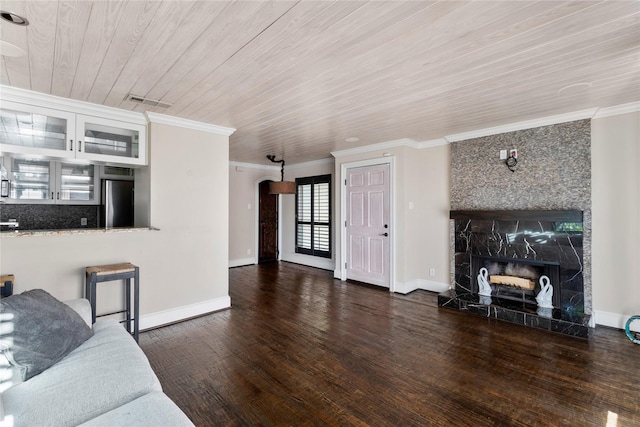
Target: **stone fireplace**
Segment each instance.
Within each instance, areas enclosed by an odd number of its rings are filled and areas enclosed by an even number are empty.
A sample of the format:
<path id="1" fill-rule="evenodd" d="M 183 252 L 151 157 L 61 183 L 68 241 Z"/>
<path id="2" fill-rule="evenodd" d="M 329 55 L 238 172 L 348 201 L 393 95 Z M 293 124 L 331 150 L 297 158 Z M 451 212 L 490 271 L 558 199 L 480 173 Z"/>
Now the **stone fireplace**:
<path id="1" fill-rule="evenodd" d="M 586 338 L 590 333 L 589 322 L 592 311 L 591 256 L 591 122 L 587 119 L 498 133 L 480 132 L 478 137 L 452 142 L 450 148 L 450 277 L 451 291 L 439 297 L 439 304 L 523 325 Z M 540 280 L 546 276 L 553 287 L 553 297 L 548 305 L 554 308 L 539 309 L 537 297 L 540 292 Z M 478 269 L 487 268 L 488 282 L 493 277 L 488 296 L 479 294 L 477 287 Z M 509 169 L 499 155 L 502 151 L 517 149 L 517 165 Z"/>
<path id="2" fill-rule="evenodd" d="M 581 211 L 514 210 L 510 211 L 451 211 L 450 216 L 453 223 L 453 276 L 454 289 L 439 295 L 439 305 L 459 309 L 510 322 L 588 339 L 590 333 L 589 316 L 585 314 L 583 243 L 583 215 Z M 553 287 L 552 308 L 542 308 L 535 298 L 540 294 L 543 283 L 548 283 Z M 478 276 L 483 268 L 490 286 L 489 292 L 481 295 Z"/>

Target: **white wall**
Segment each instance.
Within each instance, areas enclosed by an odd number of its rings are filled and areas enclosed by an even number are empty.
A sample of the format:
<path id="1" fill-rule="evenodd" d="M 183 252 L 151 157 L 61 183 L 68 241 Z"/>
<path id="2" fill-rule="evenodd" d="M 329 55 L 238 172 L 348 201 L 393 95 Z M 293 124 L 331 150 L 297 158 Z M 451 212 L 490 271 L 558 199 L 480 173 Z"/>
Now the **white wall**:
<path id="1" fill-rule="evenodd" d="M 257 263 L 258 203 L 258 186 L 261 181 L 267 180 L 280 181 L 280 168 L 260 165 L 232 163 L 228 165 L 229 187 L 229 248 L 228 265 L 232 267 Z"/>
<path id="2" fill-rule="evenodd" d="M 336 157 L 335 182 L 342 182 L 341 171 L 342 164 L 374 159 L 386 159 L 393 156 L 394 161 L 393 188 L 394 223 L 391 224 L 391 231 L 394 235 L 393 277 L 392 290 L 402 293 L 407 293 L 417 289 L 436 291 L 446 290 L 450 286 L 449 268 L 449 145 L 420 149 L 402 146 L 368 152 Z M 340 277 L 341 254 L 339 245 L 342 229 L 338 226 L 336 232 L 336 277 Z M 341 210 L 341 194 L 336 191 L 334 211 L 339 215 Z M 435 276 L 430 276 L 429 271 L 432 267 L 435 271 Z"/>
<path id="3" fill-rule="evenodd" d="M 280 199 L 281 215 L 280 234 L 282 238 L 280 246 L 280 256 L 282 260 L 329 270 L 334 270 L 335 266 L 334 260 L 325 258 L 295 253 L 295 195 L 280 195 Z M 316 176 L 320 175 L 333 174 L 334 166 L 333 158 L 324 160 L 289 166 L 285 167 L 285 180 L 293 181 L 297 178 Z M 332 191 L 334 195 L 338 188 L 338 183 L 332 178 Z M 333 215 L 334 221 L 332 227 L 336 228 L 335 215 Z M 333 244 L 334 252 L 337 243 L 334 240 Z"/>
<path id="4" fill-rule="evenodd" d="M 592 120 L 592 227 L 593 231 L 592 249 L 593 306 L 596 323 L 614 327 L 621 328 L 630 316 L 640 314 L 640 113 L 636 112 Z"/>
<path id="5" fill-rule="evenodd" d="M 16 275 L 15 293 L 34 288 L 43 288 L 59 299 L 79 298 L 84 295 L 85 266 L 127 262 L 140 266 L 141 288 L 140 292 L 141 328 L 146 328 L 230 306 L 227 263 L 228 257 L 228 137 L 210 133 L 152 122 L 150 126 L 149 145 L 151 164 L 148 169 L 150 223 L 160 230 L 85 234 L 12 237 L 3 236 L 0 240 L 0 272 Z M 116 282 L 98 284 L 98 308 L 106 309 L 119 304 L 120 284 Z"/>
<path id="6" fill-rule="evenodd" d="M 229 266 L 232 267 L 257 263 L 258 203 L 258 183 L 268 179 L 275 181 L 280 181 L 280 167 L 251 164 L 243 164 L 231 162 L 229 166 L 230 196 L 229 207 L 230 216 L 229 223 Z M 295 253 L 295 195 L 280 195 L 279 200 L 280 221 L 279 226 L 279 255 L 282 260 L 325 269 L 334 270 L 334 260 L 299 254 Z M 333 173 L 333 159 L 324 160 L 295 165 L 286 165 L 284 179 L 292 182 L 297 178 Z"/>
<path id="7" fill-rule="evenodd" d="M 597 324 L 621 328 L 631 315 L 640 314 L 640 263 L 638 243 L 640 239 L 640 122 L 640 112 L 592 119 L 592 202 L 593 228 L 592 251 L 593 307 Z M 450 285 L 449 234 L 449 145 L 420 149 L 396 147 L 337 157 L 334 170 L 334 223 L 339 226 L 341 167 L 342 163 L 381 158 L 385 153 L 395 157 L 395 272 L 394 283 L 397 291 L 406 292 L 416 289 L 440 290 Z M 290 257 L 293 238 L 293 201 L 284 199 L 285 222 L 292 224 L 283 226 L 285 259 Z M 231 234 L 240 233 L 245 224 L 241 218 L 242 212 L 234 210 L 234 199 L 238 190 L 232 177 L 231 212 Z M 285 179 L 312 175 L 319 170 L 285 171 Z M 340 227 L 335 227 L 334 260 L 340 260 Z M 249 199 L 255 190 L 252 178 L 247 180 L 246 189 Z M 429 276 L 429 268 L 435 268 L 435 277 Z M 339 261 L 334 276 L 340 277 Z M 254 238 L 254 230 L 248 240 Z"/>

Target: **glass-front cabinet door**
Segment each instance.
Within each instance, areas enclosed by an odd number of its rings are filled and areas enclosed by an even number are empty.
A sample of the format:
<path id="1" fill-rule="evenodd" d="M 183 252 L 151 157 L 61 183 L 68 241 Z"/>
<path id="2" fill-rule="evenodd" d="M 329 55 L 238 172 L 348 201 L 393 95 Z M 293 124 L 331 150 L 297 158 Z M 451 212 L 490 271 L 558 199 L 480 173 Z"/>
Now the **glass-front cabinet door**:
<path id="1" fill-rule="evenodd" d="M 99 177 L 96 165 L 52 161 L 48 160 L 23 158 L 7 158 L 10 164 L 8 168 L 9 182 L 9 196 L 1 198 L 5 202 L 19 204 L 99 204 Z"/>
<path id="2" fill-rule="evenodd" d="M 87 164 L 80 164 L 56 162 L 56 203 L 61 204 L 92 204 L 97 203 L 96 197 L 98 193 L 97 191 L 98 187 L 96 170 L 96 166 Z"/>
<path id="3" fill-rule="evenodd" d="M 63 157 L 74 157 L 73 137 L 75 124 L 75 114 L 63 111 L 6 101 L 2 101 L 0 112 L 0 152 Z"/>
<path id="4" fill-rule="evenodd" d="M 146 164 L 146 126 L 87 116 L 77 115 L 77 123 L 78 151 L 75 157 L 99 161 L 142 165 Z"/>
<path id="5" fill-rule="evenodd" d="M 52 162 L 45 160 L 38 160 L 13 158 L 10 165 L 9 178 L 10 184 L 9 199 L 16 203 L 38 203 L 40 204 L 55 203 L 54 179 L 54 172 Z"/>

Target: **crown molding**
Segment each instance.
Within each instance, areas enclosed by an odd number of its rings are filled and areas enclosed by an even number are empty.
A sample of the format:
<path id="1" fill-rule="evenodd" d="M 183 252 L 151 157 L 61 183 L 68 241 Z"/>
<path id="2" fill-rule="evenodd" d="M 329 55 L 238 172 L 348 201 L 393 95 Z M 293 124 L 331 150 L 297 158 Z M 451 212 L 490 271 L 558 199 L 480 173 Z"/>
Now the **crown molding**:
<path id="1" fill-rule="evenodd" d="M 270 165 L 257 164 L 253 163 L 249 163 L 230 161 L 229 163 L 229 167 L 237 167 L 251 169 L 256 169 L 273 171 L 277 171 L 279 172 L 281 168 L 280 166 Z"/>
<path id="2" fill-rule="evenodd" d="M 417 143 L 417 147 L 414 148 L 422 149 L 435 147 L 439 146 L 448 145 L 449 141 L 445 138 L 437 138 L 439 139 L 435 139 L 421 142 Z"/>
<path id="3" fill-rule="evenodd" d="M 229 136 L 234 133 L 236 129 L 192 120 L 180 118 L 173 116 L 150 112 L 146 112 L 144 113 L 149 123 L 155 123 L 164 124 L 212 133 L 225 136 Z"/>
<path id="4" fill-rule="evenodd" d="M 640 101 L 635 101 L 637 102 L 633 102 L 610 107 L 606 107 L 598 109 L 596 113 L 594 114 L 593 119 L 597 119 L 617 115 L 638 112 L 640 111 Z"/>
<path id="5" fill-rule="evenodd" d="M 324 165 L 331 164 L 332 166 L 335 162 L 333 158 L 327 158 L 318 160 L 294 164 L 288 165 L 285 166 L 285 169 L 290 170 L 300 169 Z M 237 167 L 251 169 L 257 169 L 275 171 L 281 171 L 281 166 L 259 164 L 231 161 L 229 163 L 229 167 Z"/>
<path id="6" fill-rule="evenodd" d="M 365 153 L 373 151 L 395 148 L 396 147 L 405 146 L 413 148 L 419 148 L 418 143 L 411 139 L 407 138 L 401 139 L 385 142 L 347 149 L 343 150 L 333 151 L 332 150 L 331 155 L 336 158 Z"/>
<path id="7" fill-rule="evenodd" d="M 482 137 L 516 131 L 551 125 L 585 119 L 591 119 L 597 110 L 597 108 L 592 108 L 574 112 L 519 122 L 460 133 L 445 136 L 444 138 L 451 143 L 461 141 Z"/>
<path id="8" fill-rule="evenodd" d="M 105 118 L 143 125 L 147 125 L 147 121 L 142 113 L 76 100 L 14 87 L 4 85 L 0 85 L 0 99 L 19 103 L 60 110 L 86 115 Z"/>
<path id="9" fill-rule="evenodd" d="M 332 158 L 324 158 L 326 159 L 322 159 L 311 161 L 306 162 L 287 165 L 286 168 L 290 170 L 308 168 L 312 167 L 325 165 L 329 164 L 333 165 L 336 161 Z"/>

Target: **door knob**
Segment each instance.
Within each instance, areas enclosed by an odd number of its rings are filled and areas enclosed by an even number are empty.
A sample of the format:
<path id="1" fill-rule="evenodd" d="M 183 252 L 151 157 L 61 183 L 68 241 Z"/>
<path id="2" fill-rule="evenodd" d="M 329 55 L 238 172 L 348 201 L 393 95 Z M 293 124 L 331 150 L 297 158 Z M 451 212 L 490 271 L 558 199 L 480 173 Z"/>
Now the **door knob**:
<path id="1" fill-rule="evenodd" d="M 384 232 L 386 233 L 380 234 L 380 236 L 383 236 L 387 237 L 388 235 L 388 233 Z"/>

